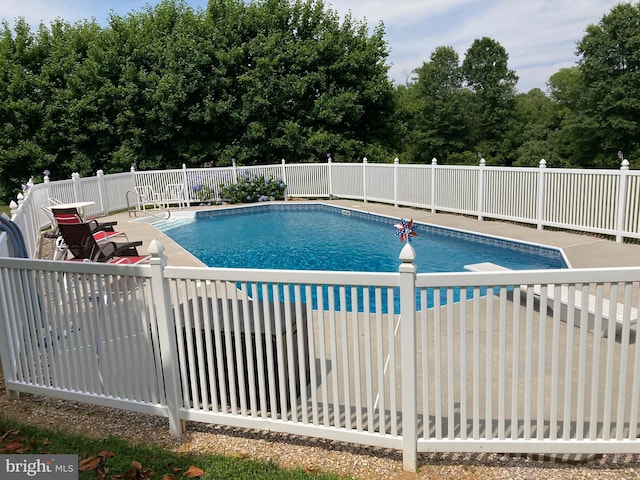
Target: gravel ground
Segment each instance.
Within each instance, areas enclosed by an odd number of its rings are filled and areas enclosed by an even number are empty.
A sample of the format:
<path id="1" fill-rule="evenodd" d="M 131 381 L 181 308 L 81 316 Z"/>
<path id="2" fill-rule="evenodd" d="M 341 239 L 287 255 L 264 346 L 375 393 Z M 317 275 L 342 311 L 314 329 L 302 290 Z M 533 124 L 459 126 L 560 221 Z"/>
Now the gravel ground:
<path id="1" fill-rule="evenodd" d="M 155 443 L 177 451 L 205 452 L 268 460 L 285 467 L 301 467 L 311 471 L 325 471 L 365 479 L 502 479 L 640 479 L 640 453 L 635 455 L 602 455 L 581 463 L 552 461 L 496 454 L 419 454 L 417 473 L 403 472 L 401 452 L 283 434 L 194 423 L 187 423 L 186 433 L 178 437 L 170 437 L 167 419 L 114 409 L 24 394 L 18 399 L 11 399 L 6 395 L 3 378 L 0 371 L 0 415 L 38 426 L 62 430 L 99 438 L 114 434 L 134 442 Z M 46 257 L 46 246 L 41 253 Z"/>
<path id="2" fill-rule="evenodd" d="M 38 396 L 22 394 L 18 400 L 9 399 L 4 391 L 3 381 L 0 377 L 0 415 L 40 427 L 56 429 L 98 438 L 115 435 L 134 442 L 154 443 L 176 451 L 219 454 L 267 460 L 288 468 L 299 467 L 312 471 L 332 472 L 364 479 L 527 479 L 640 479 L 640 455 L 606 455 L 578 464 L 539 460 L 495 454 L 420 454 L 418 473 L 403 472 L 400 451 L 367 447 L 277 433 L 216 426 L 197 423 L 187 423 L 187 432 L 178 437 L 169 436 L 168 421 L 164 418 Z"/>

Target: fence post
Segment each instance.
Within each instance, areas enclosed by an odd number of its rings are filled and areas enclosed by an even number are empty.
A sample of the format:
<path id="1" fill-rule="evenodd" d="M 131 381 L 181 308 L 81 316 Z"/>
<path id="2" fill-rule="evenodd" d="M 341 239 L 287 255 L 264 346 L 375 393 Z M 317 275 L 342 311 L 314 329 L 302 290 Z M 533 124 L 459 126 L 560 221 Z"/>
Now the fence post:
<path id="1" fill-rule="evenodd" d="M 367 186 L 366 179 L 366 173 L 367 159 L 365 156 L 363 159 L 362 177 L 363 185 L 363 202 L 367 204 L 367 191 L 366 184 Z"/>
<path id="2" fill-rule="evenodd" d="M 478 217 L 479 222 L 483 220 L 484 201 L 485 180 L 484 182 L 485 174 L 486 161 L 484 158 L 480 158 L 478 177 L 477 196 L 478 194 L 477 202 Z"/>
<path id="3" fill-rule="evenodd" d="M 329 184 L 329 199 L 333 199 L 333 192 L 332 171 L 332 160 L 331 155 L 329 152 L 327 155 L 328 170 Z"/>
<path id="4" fill-rule="evenodd" d="M 10 219 L 13 220 L 18 211 L 19 207 L 18 203 L 15 202 L 17 201 L 12 200 L 9 205 L 10 210 L 11 214 Z"/>
<path id="5" fill-rule="evenodd" d="M 281 181 L 286 185 L 285 190 L 288 190 L 289 186 L 287 181 L 286 170 L 286 163 L 284 157 L 281 162 L 282 166 L 282 176 L 281 174 L 282 179 Z M 288 201 L 288 194 L 283 192 L 284 197 L 285 201 Z"/>
<path id="6" fill-rule="evenodd" d="M 150 260 L 152 297 L 156 316 L 158 331 L 162 374 L 166 396 L 170 431 L 171 435 L 177 436 L 184 432 L 184 424 L 179 417 L 179 412 L 181 404 L 181 387 L 178 368 L 178 356 L 175 330 L 172 319 L 171 301 L 168 282 L 164 278 L 164 269 L 167 264 L 167 256 L 163 253 L 165 248 L 158 240 L 154 239 L 149 244 L 148 252 L 151 256 Z"/>
<path id="7" fill-rule="evenodd" d="M 394 162 L 394 206 L 398 208 L 398 172 L 399 158 L 395 157 Z"/>
<path id="8" fill-rule="evenodd" d="M 237 167 L 236 160 L 234 157 L 232 160 L 233 183 L 236 184 L 238 183 Z"/>
<path id="9" fill-rule="evenodd" d="M 537 199 L 538 206 L 537 211 L 537 229 L 542 230 L 544 226 L 545 214 L 544 216 L 545 207 L 546 184 L 545 186 L 546 176 L 545 177 L 546 168 L 546 161 L 544 158 L 539 161 L 539 171 Z"/>
<path id="10" fill-rule="evenodd" d="M 436 212 L 435 204 L 436 200 L 436 171 L 438 163 L 437 158 L 433 157 L 431 164 L 431 212 L 435 214 Z"/>
<path id="11" fill-rule="evenodd" d="M 629 166 L 629 162 L 619 153 L 620 157 L 622 157 L 622 161 L 620 169 L 619 195 L 617 205 L 616 242 L 623 242 L 623 232 L 625 231 L 626 209 L 627 187 L 627 182 Z"/>
<path id="12" fill-rule="evenodd" d="M 104 173 L 103 170 L 98 170 L 96 174 L 97 177 L 100 202 L 100 209 L 102 214 L 109 214 L 109 208 L 107 194 L 106 195 L 107 189 L 105 183 Z"/>
<path id="13" fill-rule="evenodd" d="M 189 182 L 188 184 L 187 171 L 186 164 L 182 163 L 183 177 L 183 190 L 186 202 L 187 202 L 187 206 L 190 207 L 191 205 L 191 192 Z"/>
<path id="14" fill-rule="evenodd" d="M 403 262 L 399 265 L 400 281 L 401 346 L 401 361 L 402 405 L 403 469 L 409 471 L 416 471 L 417 467 L 417 400 L 416 385 L 417 381 L 416 364 L 416 291 L 415 287 L 416 275 L 416 267 L 414 261 L 416 257 L 415 251 L 408 241 L 400 253 L 399 259 Z"/>
<path id="15" fill-rule="evenodd" d="M 47 196 L 47 204 L 51 204 L 50 203 L 49 199 L 52 198 L 50 186 L 50 183 L 49 170 L 45 170 L 44 173 L 44 178 L 43 180 L 45 185 Z"/>
<path id="16" fill-rule="evenodd" d="M 73 186 L 74 202 L 78 202 L 83 200 L 81 195 L 80 180 L 80 174 L 77 172 L 73 172 L 71 177 L 73 182 L 72 181 Z"/>

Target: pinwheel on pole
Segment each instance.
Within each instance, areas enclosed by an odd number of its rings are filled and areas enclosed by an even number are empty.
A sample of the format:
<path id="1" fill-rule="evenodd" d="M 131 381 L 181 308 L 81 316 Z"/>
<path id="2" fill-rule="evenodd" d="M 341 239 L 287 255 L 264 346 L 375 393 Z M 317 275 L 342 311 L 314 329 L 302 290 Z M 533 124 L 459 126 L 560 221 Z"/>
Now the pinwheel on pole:
<path id="1" fill-rule="evenodd" d="M 408 221 L 405 219 L 401 219 L 401 222 L 394 225 L 396 229 L 395 235 L 400 237 L 400 241 L 403 242 L 407 239 L 407 242 L 411 242 L 412 237 L 418 236 L 413 226 L 413 221 L 412 219 Z"/>

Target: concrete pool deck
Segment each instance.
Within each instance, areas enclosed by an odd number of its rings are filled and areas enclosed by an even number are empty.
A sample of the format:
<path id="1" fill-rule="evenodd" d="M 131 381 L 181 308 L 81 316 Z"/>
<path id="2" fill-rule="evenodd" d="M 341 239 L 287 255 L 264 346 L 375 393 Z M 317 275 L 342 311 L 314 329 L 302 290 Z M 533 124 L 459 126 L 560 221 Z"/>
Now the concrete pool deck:
<path id="1" fill-rule="evenodd" d="M 562 248 L 566 257 L 573 268 L 588 268 L 640 266 L 640 244 L 620 243 L 592 235 L 575 232 L 548 230 L 539 230 L 534 226 L 527 226 L 495 220 L 480 221 L 472 217 L 443 213 L 433 213 L 427 210 L 350 200 L 327 200 L 308 203 L 322 203 L 384 215 L 396 219 L 404 218 L 433 225 L 452 228 L 555 247 Z M 136 217 L 130 217 L 127 212 L 106 216 L 103 220 L 114 220 L 118 222 L 117 230 L 125 232 L 131 241 L 142 241 L 143 245 L 139 249 L 141 254 L 146 253 L 152 239 L 157 239 L 164 245 L 169 265 L 182 266 L 204 266 L 201 262 L 148 222 L 139 220 L 150 219 L 148 215 L 140 214 Z M 218 209 L 226 206 L 205 206 L 179 209 L 172 207 L 171 212 Z M 151 213 L 160 214 L 164 210 L 146 210 Z"/>

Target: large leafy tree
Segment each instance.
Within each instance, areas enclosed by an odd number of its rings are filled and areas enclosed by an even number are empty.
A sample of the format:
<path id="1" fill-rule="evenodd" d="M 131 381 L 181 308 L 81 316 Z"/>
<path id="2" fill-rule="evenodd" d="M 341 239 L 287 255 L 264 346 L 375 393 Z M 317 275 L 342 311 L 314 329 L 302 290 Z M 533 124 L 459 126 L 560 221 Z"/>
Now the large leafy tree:
<path id="1" fill-rule="evenodd" d="M 509 130 L 505 132 L 506 140 L 510 142 L 515 152 L 516 159 L 512 164 L 516 166 L 538 166 L 541 159 L 545 159 L 548 166 L 560 167 L 565 165 L 560 153 L 555 148 L 551 135 L 558 127 L 561 121 L 560 110 L 550 97 L 546 95 L 541 89 L 535 88 L 526 93 L 519 94 L 515 97 L 514 108 Z"/>
<path id="2" fill-rule="evenodd" d="M 22 183 L 26 182 L 29 177 L 39 171 L 48 160 L 48 155 L 38 141 L 38 137 L 41 130 L 42 120 L 41 114 L 45 99 L 43 95 L 39 76 L 44 62 L 48 54 L 47 30 L 41 28 L 35 36 L 31 31 L 29 26 L 22 19 L 16 23 L 14 36 L 7 24 L 3 23 L 0 35 L 0 199 L 12 198 Z"/>
<path id="3" fill-rule="evenodd" d="M 416 72 L 418 77 L 415 87 L 416 101 L 416 120 L 411 147 L 413 161 L 420 163 L 430 162 L 434 156 L 440 159 L 448 159 L 454 153 L 464 150 L 467 145 L 467 136 L 468 126 L 465 113 L 465 93 L 462 89 L 463 79 L 458 54 L 451 46 L 440 46 L 432 53 L 429 62 L 425 62 Z"/>
<path id="4" fill-rule="evenodd" d="M 597 24 L 588 25 L 584 38 L 578 43 L 577 53 L 581 56 L 579 68 L 584 86 L 585 100 L 578 121 L 584 136 L 589 139 L 588 145 L 583 145 L 591 150 L 581 152 L 587 158 L 593 158 L 591 165 L 596 166 L 613 167 L 618 166 L 617 151 L 621 150 L 630 158 L 640 162 L 640 4 L 622 3 L 617 5 Z"/>
<path id="5" fill-rule="evenodd" d="M 316 161 L 330 154 L 343 161 L 386 158 L 394 143 L 394 90 L 387 76 L 387 48 L 381 23 L 372 29 L 348 16 L 342 19 L 320 0 L 255 0 L 248 4 L 241 0 L 210 0 L 206 9 L 195 11 L 181 0 L 166 0 L 125 16 L 112 15 L 105 28 L 90 20 L 71 25 L 60 19 L 33 34 L 23 20 L 16 23 L 15 36 L 6 24 L 0 36 L 0 119 L 0 194 L 4 199 L 32 174 L 49 168 L 54 178 L 66 177 L 75 170 L 86 176 L 100 169 L 110 172 L 126 170 L 133 163 L 148 168 L 229 164 L 234 157 L 241 165 L 277 161 Z"/>
<path id="6" fill-rule="evenodd" d="M 474 94 L 473 108 L 468 112 L 474 116 L 474 128 L 472 132 L 473 143 L 477 145 L 484 155 L 494 157 L 498 162 L 509 164 L 514 160 L 515 155 L 510 145 L 504 143 L 504 132 L 508 129 L 515 101 L 515 88 L 518 78 L 514 71 L 508 68 L 508 54 L 500 43 L 487 37 L 475 40 L 467 51 L 462 66 L 462 74 L 467 86 L 471 89 Z"/>

